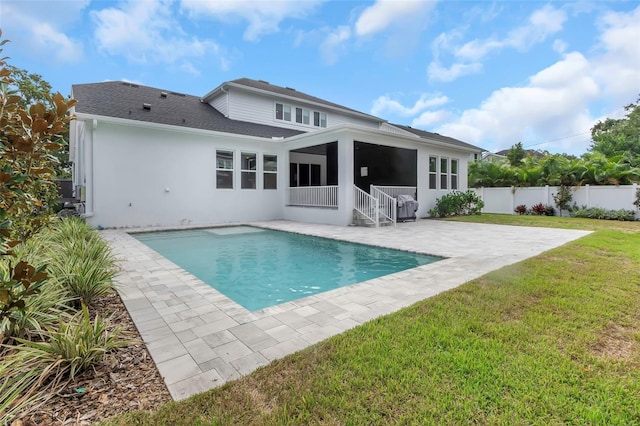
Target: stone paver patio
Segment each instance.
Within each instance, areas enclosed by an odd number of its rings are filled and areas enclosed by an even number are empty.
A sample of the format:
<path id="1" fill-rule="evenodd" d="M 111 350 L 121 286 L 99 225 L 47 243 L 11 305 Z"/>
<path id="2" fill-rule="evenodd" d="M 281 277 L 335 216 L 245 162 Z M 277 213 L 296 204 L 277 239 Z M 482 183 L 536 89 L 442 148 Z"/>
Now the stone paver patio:
<path id="1" fill-rule="evenodd" d="M 152 250 L 121 229 L 103 231 L 104 238 L 109 242 L 120 262 L 121 271 L 117 278 L 118 290 L 148 349 L 175 400 L 179 400 L 241 377 L 270 362 L 373 319 L 455 287 L 498 268 L 523 260 L 588 234 L 584 231 L 464 223 L 428 220 L 420 220 L 414 223 L 400 223 L 395 227 L 372 228 L 344 227 L 283 221 L 258 222 L 247 225 L 325 237 L 446 257 L 438 262 L 253 312 L 247 310 Z"/>

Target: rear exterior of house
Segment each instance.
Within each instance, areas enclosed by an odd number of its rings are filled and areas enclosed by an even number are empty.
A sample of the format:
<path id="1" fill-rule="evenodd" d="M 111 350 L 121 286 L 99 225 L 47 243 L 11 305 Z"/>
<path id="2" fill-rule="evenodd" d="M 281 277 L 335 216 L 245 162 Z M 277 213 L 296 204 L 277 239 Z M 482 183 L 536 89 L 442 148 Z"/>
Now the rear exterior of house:
<path id="1" fill-rule="evenodd" d="M 382 119 L 287 88 L 257 80 L 241 79 L 224 83 L 202 98 L 124 82 L 114 82 L 74 85 L 71 94 L 77 101 L 70 137 L 75 195 L 82 201 L 82 213 L 93 226 L 120 227 L 203 225 L 281 219 L 346 226 L 353 222 L 355 208 L 371 220 L 389 213 L 398 194 L 411 194 L 419 201 L 418 216 L 425 216 L 437 198 L 454 189 L 467 190 L 467 163 L 479 156 L 481 149 L 458 140 L 404 126 L 390 124 Z"/>

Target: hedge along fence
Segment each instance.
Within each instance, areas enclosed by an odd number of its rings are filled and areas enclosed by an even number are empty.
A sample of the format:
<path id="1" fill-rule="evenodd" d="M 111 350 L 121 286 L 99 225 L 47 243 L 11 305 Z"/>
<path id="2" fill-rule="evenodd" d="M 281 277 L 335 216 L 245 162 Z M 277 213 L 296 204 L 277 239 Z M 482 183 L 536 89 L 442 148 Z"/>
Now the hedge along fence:
<path id="1" fill-rule="evenodd" d="M 515 207 L 523 204 L 529 208 L 533 205 L 540 203 L 555 207 L 553 196 L 559 191 L 557 186 L 547 186 L 543 187 L 511 187 L 489 188 L 477 188 L 473 190 L 484 202 L 483 213 L 491 213 L 514 214 Z M 575 204 L 579 207 L 586 206 L 587 208 L 596 207 L 611 210 L 637 210 L 633 203 L 636 199 L 636 190 L 640 187 L 637 183 L 632 185 L 608 186 L 593 186 L 587 185 L 576 187 L 570 187 L 573 197 L 570 205 Z M 567 215 L 567 211 L 563 211 L 563 215 Z M 636 217 L 640 216 L 637 212 Z"/>

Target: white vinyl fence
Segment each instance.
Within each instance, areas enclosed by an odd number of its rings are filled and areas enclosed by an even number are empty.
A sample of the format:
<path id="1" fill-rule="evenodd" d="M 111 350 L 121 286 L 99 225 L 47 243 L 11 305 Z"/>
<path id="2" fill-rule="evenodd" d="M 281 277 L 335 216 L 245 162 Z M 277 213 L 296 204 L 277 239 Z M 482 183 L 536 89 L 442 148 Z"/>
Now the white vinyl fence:
<path id="1" fill-rule="evenodd" d="M 513 214 L 516 206 L 525 204 L 527 208 L 539 203 L 553 206 L 556 210 L 553 197 L 558 191 L 558 187 L 551 186 L 543 187 L 529 187 L 523 188 L 517 187 L 481 188 L 473 189 L 485 204 L 482 212 L 491 213 Z M 633 204 L 636 198 L 636 189 L 640 186 L 636 184 L 631 185 L 609 186 L 594 186 L 586 185 L 578 187 L 571 187 L 573 196 L 571 204 L 575 203 L 579 207 L 597 207 L 612 210 L 637 210 Z"/>

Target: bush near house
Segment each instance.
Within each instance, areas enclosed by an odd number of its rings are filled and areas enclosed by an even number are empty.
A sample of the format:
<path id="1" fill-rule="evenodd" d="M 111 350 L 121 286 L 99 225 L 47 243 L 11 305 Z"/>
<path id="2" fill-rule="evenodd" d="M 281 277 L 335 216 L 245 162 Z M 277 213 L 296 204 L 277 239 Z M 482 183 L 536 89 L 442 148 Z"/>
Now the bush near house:
<path id="1" fill-rule="evenodd" d="M 430 216 L 435 217 L 442 217 L 475 214 L 479 214 L 484 206 L 484 202 L 482 200 L 474 191 L 469 190 L 465 192 L 457 191 L 453 191 L 436 200 L 436 204 L 429 212 Z"/>

